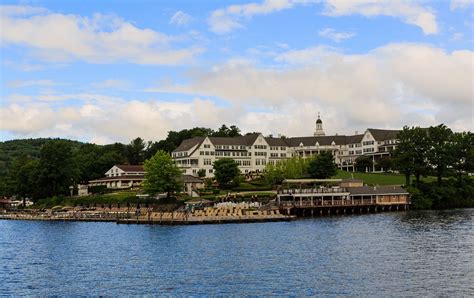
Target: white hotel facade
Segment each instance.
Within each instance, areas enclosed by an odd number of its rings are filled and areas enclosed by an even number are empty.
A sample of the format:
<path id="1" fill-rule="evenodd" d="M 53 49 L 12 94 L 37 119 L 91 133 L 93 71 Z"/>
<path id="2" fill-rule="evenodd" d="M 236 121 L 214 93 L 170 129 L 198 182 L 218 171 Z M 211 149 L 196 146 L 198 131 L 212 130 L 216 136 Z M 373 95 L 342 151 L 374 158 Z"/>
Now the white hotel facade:
<path id="1" fill-rule="evenodd" d="M 296 156 L 307 158 L 325 152 L 330 152 L 333 156 L 336 164 L 341 170 L 354 171 L 355 158 L 366 155 L 374 161 L 374 166 L 367 171 L 381 170 L 376 167 L 376 162 L 385 156 L 390 156 L 390 152 L 396 148 L 398 142 L 397 137 L 399 130 L 368 129 L 362 134 L 347 136 L 342 135 L 326 136 L 324 132 L 321 119 L 317 116 L 316 129 L 313 136 L 307 137 L 277 138 L 265 137 L 261 134 L 252 134 L 236 137 L 197 137 L 185 140 L 172 153 L 172 157 L 185 174 L 196 175 L 200 169 L 204 169 L 207 177 L 213 177 L 213 162 L 221 158 L 231 158 L 237 162 L 242 174 L 249 174 L 263 172 L 267 164 L 275 164 L 279 161 Z"/>

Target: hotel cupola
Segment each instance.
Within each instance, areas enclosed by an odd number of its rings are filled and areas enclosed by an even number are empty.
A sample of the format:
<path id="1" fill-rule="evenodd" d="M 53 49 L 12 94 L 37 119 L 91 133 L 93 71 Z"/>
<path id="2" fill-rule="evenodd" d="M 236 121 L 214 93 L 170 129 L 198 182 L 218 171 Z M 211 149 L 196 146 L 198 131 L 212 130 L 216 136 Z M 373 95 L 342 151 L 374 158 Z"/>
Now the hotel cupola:
<path id="1" fill-rule="evenodd" d="M 314 136 L 324 136 L 325 134 L 324 129 L 323 131 L 322 120 L 320 119 L 320 115 L 318 112 L 318 117 L 316 121 L 316 129 L 314 133 Z"/>

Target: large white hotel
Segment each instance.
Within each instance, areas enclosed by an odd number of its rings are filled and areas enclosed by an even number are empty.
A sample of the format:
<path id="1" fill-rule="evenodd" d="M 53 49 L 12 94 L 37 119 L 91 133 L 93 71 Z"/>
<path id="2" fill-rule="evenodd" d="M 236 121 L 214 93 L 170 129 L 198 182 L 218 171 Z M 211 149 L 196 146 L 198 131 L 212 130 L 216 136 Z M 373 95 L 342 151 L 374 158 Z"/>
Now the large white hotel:
<path id="1" fill-rule="evenodd" d="M 331 152 L 338 167 L 348 171 L 354 171 L 354 163 L 356 158 L 363 155 L 368 156 L 373 160 L 373 167 L 368 171 L 377 171 L 376 162 L 385 156 L 390 156 L 390 152 L 396 148 L 398 142 L 397 137 L 399 130 L 368 129 L 362 134 L 348 136 L 342 135 L 326 136 L 324 132 L 321 119 L 318 115 L 314 136 L 283 138 L 265 137 L 261 134 L 252 134 L 236 137 L 196 137 L 185 140 L 172 153 L 172 157 L 185 174 L 196 175 L 200 169 L 205 169 L 207 177 L 213 177 L 213 162 L 220 158 L 231 158 L 237 162 L 242 173 L 247 174 L 263 172 L 267 164 L 275 164 L 279 161 L 296 156 L 304 158 L 313 156 L 325 151 Z"/>

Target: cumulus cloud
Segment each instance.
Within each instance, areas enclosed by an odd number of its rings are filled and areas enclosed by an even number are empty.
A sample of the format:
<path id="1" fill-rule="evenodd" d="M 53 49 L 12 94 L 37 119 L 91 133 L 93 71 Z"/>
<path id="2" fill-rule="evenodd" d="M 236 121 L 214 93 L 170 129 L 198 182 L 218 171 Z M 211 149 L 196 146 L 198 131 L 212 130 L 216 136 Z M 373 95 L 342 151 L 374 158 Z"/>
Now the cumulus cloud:
<path id="1" fill-rule="evenodd" d="M 97 14 L 90 18 L 76 15 L 45 12 L 37 13 L 29 7 L 30 14 L 1 14 L 0 44 L 5 45 L 17 45 L 33 49 L 37 55 L 46 60 L 53 61 L 61 61 L 80 60 L 92 63 L 126 62 L 140 64 L 148 64 L 171 65 L 180 64 L 190 60 L 203 49 L 192 47 L 176 49 L 172 47 L 173 37 L 147 28 L 143 29 L 115 16 Z M 16 9 L 21 10 L 22 6 Z"/>
<path id="2" fill-rule="evenodd" d="M 401 19 L 403 22 L 420 27 L 423 30 L 424 34 L 434 34 L 438 33 L 438 26 L 434 12 L 427 8 L 413 1 L 403 0 L 360 0 L 356 1 L 336 0 L 326 0 L 326 5 L 325 14 L 333 16 L 338 16 L 358 14 L 368 17 L 372 17 L 381 15 L 395 17 Z"/>
<path id="3" fill-rule="evenodd" d="M 426 44 L 389 44 L 360 55 L 350 55 L 336 49 L 321 47 L 287 51 L 274 58 L 279 65 L 284 61 L 284 67 L 261 67 L 244 60 L 234 60 L 210 68 L 190 70 L 187 85 L 165 85 L 148 91 L 153 92 L 170 92 L 185 99 L 180 101 L 163 100 L 153 93 L 131 100 L 94 92 L 73 94 L 56 92 L 42 93 L 35 95 L 17 93 L 6 97 L 0 109 L 0 129 L 16 137 L 58 136 L 96 142 L 129 141 L 138 136 L 151 140 L 158 140 L 166 137 L 167 132 L 196 126 L 217 127 L 224 123 L 238 125 L 244 132 L 259 131 L 265 134 L 283 134 L 289 136 L 303 136 L 312 134 L 317 113 L 321 111 L 325 129 L 328 134 L 352 134 L 356 130 L 362 133 L 367 127 L 386 128 L 400 128 L 404 125 L 433 125 L 444 123 L 456 130 L 473 130 L 473 103 L 474 53 L 468 50 L 448 51 Z M 189 101 L 189 94 L 195 98 Z"/>
<path id="4" fill-rule="evenodd" d="M 291 63 L 287 68 L 258 67 L 246 62 L 234 62 L 216 66 L 209 70 L 196 70 L 192 72 L 190 85 L 161 87 L 154 91 L 178 92 L 211 96 L 228 100 L 232 103 L 270 109 L 281 109 L 291 102 L 319 106 L 321 110 L 333 109 L 338 111 L 340 119 L 344 119 L 347 124 L 358 125 L 384 126 L 388 124 L 397 125 L 409 124 L 402 121 L 406 115 L 414 112 L 431 116 L 424 119 L 435 119 L 443 123 L 443 118 L 434 116 L 442 109 L 452 111 L 456 107 L 456 115 L 466 130 L 471 128 L 473 93 L 474 52 L 468 50 L 448 52 L 430 45 L 401 43 L 403 44 L 390 44 L 373 50 L 363 55 L 348 55 L 335 51 L 318 47 L 283 53 L 275 59 Z M 421 101 L 432 106 L 432 110 L 419 110 L 418 106 Z M 289 114 L 295 116 L 295 110 L 288 110 Z"/>
<path id="5" fill-rule="evenodd" d="M 351 38 L 355 36 L 355 33 L 349 32 L 341 32 L 336 30 L 332 28 L 326 28 L 324 29 L 323 29 L 318 32 L 319 36 L 330 39 L 331 40 L 335 42 L 340 42 L 346 39 L 347 39 Z"/>
<path id="6" fill-rule="evenodd" d="M 12 102 L 0 107 L 0 130 L 9 132 L 19 137 L 36 137 L 47 136 L 68 137 L 85 141 L 102 142 L 116 141 L 127 142 L 135 137 L 140 136 L 148 140 L 158 140 L 166 137 L 168 130 L 178 130 L 199 125 L 213 127 L 217 127 L 219 123 L 226 123 L 232 119 L 230 107 L 223 108 L 218 106 L 210 100 L 197 98 L 187 103 L 156 100 L 151 101 L 145 100 L 108 100 L 106 95 L 87 96 L 83 95 L 79 96 L 64 95 L 60 98 L 78 98 L 73 108 L 63 104 L 51 104 L 38 99 L 18 103 Z"/>
<path id="7" fill-rule="evenodd" d="M 169 22 L 171 24 L 178 26 L 184 26 L 188 24 L 192 19 L 190 15 L 185 13 L 182 11 L 177 11 L 171 18 Z"/>
<path id="8" fill-rule="evenodd" d="M 291 8 L 296 4 L 303 1 L 281 0 L 266 0 L 261 3 L 250 3 L 239 5 L 233 5 L 213 11 L 208 19 L 209 30 L 217 34 L 224 34 L 243 27 L 242 20 L 249 19 L 256 15 L 267 14 Z"/>
<path id="9" fill-rule="evenodd" d="M 263 15 L 293 8 L 298 5 L 307 4 L 311 4 L 323 2 L 325 7 L 324 14 L 332 16 L 340 16 L 358 14 L 368 17 L 383 16 L 388 16 L 401 19 L 405 23 L 417 26 L 421 28 L 425 34 L 434 34 L 438 33 L 438 26 L 435 13 L 429 8 L 409 0 L 360 0 L 356 1 L 338 0 L 266 0 L 261 3 L 250 3 L 238 5 L 233 5 L 213 11 L 208 19 L 209 30 L 217 34 L 225 34 L 244 27 L 243 23 L 256 15 Z M 340 33 L 328 31 L 321 33 L 329 36 L 324 36 L 339 41 L 352 37 L 351 33 Z M 463 0 L 453 0 L 451 7 L 453 9 L 464 7 L 468 4 Z"/>

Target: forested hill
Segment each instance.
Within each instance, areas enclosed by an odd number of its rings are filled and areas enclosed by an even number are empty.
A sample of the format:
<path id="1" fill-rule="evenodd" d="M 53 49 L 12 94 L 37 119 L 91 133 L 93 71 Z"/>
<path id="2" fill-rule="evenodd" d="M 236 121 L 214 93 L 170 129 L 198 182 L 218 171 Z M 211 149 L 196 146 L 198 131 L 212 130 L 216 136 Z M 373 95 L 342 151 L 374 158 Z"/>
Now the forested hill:
<path id="1" fill-rule="evenodd" d="M 61 139 L 45 138 L 39 138 L 35 139 L 18 139 L 0 142 L 0 171 L 4 171 L 10 166 L 12 161 L 17 158 L 23 155 L 34 159 L 39 158 L 40 152 L 41 147 L 46 143 L 53 140 L 61 140 Z M 84 143 L 77 141 L 62 139 L 62 140 L 71 144 L 72 147 L 78 148 Z"/>
<path id="2" fill-rule="evenodd" d="M 46 138 L 32 139 L 22 139 L 0 142 L 0 196 L 17 194 L 21 196 L 42 197 L 59 194 L 67 194 L 72 180 L 76 183 L 85 183 L 91 180 L 103 177 L 104 173 L 115 164 L 129 164 L 134 165 L 141 164 L 152 156 L 159 150 L 170 152 L 177 148 L 184 139 L 200 136 L 209 136 L 230 137 L 240 135 L 240 130 L 235 126 L 228 127 L 223 125 L 217 130 L 198 127 L 177 131 L 170 131 L 164 140 L 146 142 L 139 137 L 133 140 L 128 144 L 117 143 L 105 145 L 99 145 L 70 140 Z"/>

